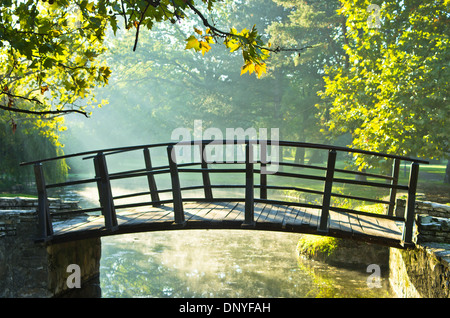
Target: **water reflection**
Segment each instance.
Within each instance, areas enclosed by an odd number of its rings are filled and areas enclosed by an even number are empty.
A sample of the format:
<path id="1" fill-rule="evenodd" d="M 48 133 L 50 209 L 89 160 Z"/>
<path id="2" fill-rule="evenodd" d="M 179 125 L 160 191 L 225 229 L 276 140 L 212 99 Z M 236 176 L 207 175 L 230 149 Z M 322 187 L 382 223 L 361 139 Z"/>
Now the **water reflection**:
<path id="1" fill-rule="evenodd" d="M 367 273 L 335 268 L 321 263 L 297 258 L 296 247 L 300 235 L 274 232 L 231 230 L 186 230 L 180 231 L 141 233 L 107 237 L 102 238 L 102 252 L 100 282 L 103 297 L 284 297 L 389 297 L 388 285 L 385 278 L 381 289 L 369 289 L 366 284 Z"/>

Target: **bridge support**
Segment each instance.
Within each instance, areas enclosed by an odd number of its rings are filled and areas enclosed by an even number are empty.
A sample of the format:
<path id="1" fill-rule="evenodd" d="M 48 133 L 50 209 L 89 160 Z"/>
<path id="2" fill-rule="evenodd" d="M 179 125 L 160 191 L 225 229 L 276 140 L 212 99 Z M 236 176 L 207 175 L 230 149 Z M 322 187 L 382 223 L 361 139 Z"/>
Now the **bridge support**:
<path id="1" fill-rule="evenodd" d="M 261 161 L 260 168 L 261 172 L 260 173 L 260 199 L 267 199 L 267 147 L 267 141 L 265 142 L 260 142 L 260 163 Z"/>
<path id="2" fill-rule="evenodd" d="M 36 184 L 38 195 L 38 216 L 39 236 L 39 240 L 46 241 L 50 239 L 53 234 L 52 224 L 51 217 L 49 210 L 49 206 L 43 169 L 41 162 L 34 165 L 35 179 L 36 177 Z"/>
<path id="3" fill-rule="evenodd" d="M 101 209 L 105 219 L 105 227 L 109 230 L 113 231 L 117 229 L 118 225 L 116 215 L 113 199 L 110 181 L 105 156 L 101 151 L 94 158 L 94 163 L 96 176 L 99 180 L 97 184 Z"/>
<path id="4" fill-rule="evenodd" d="M 81 292 L 83 297 L 100 297 L 101 293 L 98 282 L 100 270 L 101 238 L 92 238 L 57 244 L 49 242 L 42 242 L 41 224 L 37 213 L 35 209 L 20 207 L 12 210 L 0 210 L 0 298 L 23 297 L 43 298 L 59 296 L 66 292 L 71 291 Z M 73 281 L 68 277 L 73 273 L 67 269 L 70 264 L 78 265 L 80 270 L 77 274 L 77 280 L 80 284 L 75 287 L 68 283 Z M 3 231 L 4 227 L 8 231 Z"/>
<path id="5" fill-rule="evenodd" d="M 174 221 L 176 225 L 184 225 L 186 221 L 185 220 L 183 205 L 181 193 L 181 189 L 178 170 L 177 166 L 176 155 L 173 145 L 169 145 L 167 148 L 167 152 L 170 172 L 171 177 L 172 189 L 173 200 L 174 214 Z"/>
<path id="6" fill-rule="evenodd" d="M 402 240 L 403 244 L 410 244 L 414 241 L 412 240 L 413 236 L 413 230 L 415 214 L 415 201 L 417 185 L 419 169 L 419 165 L 416 161 L 411 164 L 410 176 L 408 188 L 408 194 L 406 212 L 405 217 L 405 221 L 403 229 L 403 235 Z"/>
<path id="7" fill-rule="evenodd" d="M 160 201 L 159 195 L 157 189 L 157 187 L 154 176 L 152 172 L 152 164 L 151 159 L 150 152 L 148 148 L 144 148 L 143 153 L 144 153 L 144 157 L 146 169 L 148 173 L 147 178 L 148 183 L 151 197 L 153 203 L 153 207 L 160 206 L 159 200 Z"/>
<path id="8" fill-rule="evenodd" d="M 201 168 L 205 170 L 202 170 L 202 175 L 204 192 L 206 200 L 207 199 L 212 201 L 213 197 L 210 178 L 209 173 L 206 169 L 208 169 L 208 166 L 206 158 L 206 154 L 205 150 L 206 144 L 202 142 L 199 146 L 201 162 Z"/>
<path id="9" fill-rule="evenodd" d="M 396 201 L 397 188 L 399 175 L 400 165 L 401 162 L 400 159 L 394 159 L 394 161 L 392 171 L 392 179 L 391 183 L 392 187 L 390 193 L 390 202 L 387 215 L 392 216 L 394 215 L 394 212 Z"/>
<path id="10" fill-rule="evenodd" d="M 327 168 L 325 184 L 323 198 L 322 206 L 322 210 L 320 220 L 318 227 L 318 232 L 327 233 L 328 231 L 328 226 L 329 212 L 331 197 L 332 186 L 334 174 L 336 158 L 337 154 L 335 149 L 329 151 L 328 156 Z"/>
<path id="11" fill-rule="evenodd" d="M 253 153 L 253 143 L 247 141 L 246 146 L 246 169 L 245 200 L 245 217 L 244 222 L 242 225 L 243 228 L 251 227 L 255 227 L 254 214 L 254 167 L 253 158 L 254 160 Z"/>

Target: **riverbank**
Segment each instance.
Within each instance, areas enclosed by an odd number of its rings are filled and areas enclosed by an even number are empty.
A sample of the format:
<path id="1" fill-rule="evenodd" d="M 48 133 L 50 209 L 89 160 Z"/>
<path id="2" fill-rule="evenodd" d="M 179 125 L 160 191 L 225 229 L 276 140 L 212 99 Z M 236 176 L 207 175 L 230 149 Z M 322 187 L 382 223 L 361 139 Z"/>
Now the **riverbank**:
<path id="1" fill-rule="evenodd" d="M 408 298 L 450 298 L 450 226 L 450 206 L 431 202 L 416 202 L 417 207 L 415 237 L 416 248 L 403 250 L 366 243 L 328 237 L 319 237 L 308 235 L 302 236 L 297 246 L 297 251 L 300 256 L 326 263 L 335 266 L 350 267 L 365 271 L 370 264 L 378 264 L 383 271 L 388 271 L 390 286 L 397 297 Z M 398 207 L 403 207 L 401 202 Z"/>
<path id="2" fill-rule="evenodd" d="M 334 266 L 349 267 L 363 271 L 366 271 L 368 265 L 372 264 L 376 264 L 385 269 L 389 268 L 389 248 L 385 246 L 381 246 L 358 241 L 329 237 L 318 237 L 311 235 L 305 235 L 298 241 L 297 250 L 299 256 L 329 264 Z"/>

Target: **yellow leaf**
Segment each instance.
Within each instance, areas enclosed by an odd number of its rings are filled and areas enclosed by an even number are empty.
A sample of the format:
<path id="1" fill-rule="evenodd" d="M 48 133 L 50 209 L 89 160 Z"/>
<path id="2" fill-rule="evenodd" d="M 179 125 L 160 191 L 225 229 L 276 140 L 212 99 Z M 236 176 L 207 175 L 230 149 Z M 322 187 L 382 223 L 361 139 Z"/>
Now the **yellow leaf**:
<path id="1" fill-rule="evenodd" d="M 94 7 L 94 2 L 90 2 L 92 3 L 88 3 L 86 6 L 86 9 L 91 12 L 95 11 L 94 10 L 93 5 Z"/>
<path id="2" fill-rule="evenodd" d="M 250 63 L 246 64 L 243 66 L 242 66 L 241 70 L 241 74 L 239 75 L 242 75 L 246 73 L 247 72 L 248 72 L 250 64 L 248 64 Z"/>
<path id="3" fill-rule="evenodd" d="M 210 28 L 207 28 L 205 32 L 207 34 L 211 33 L 210 32 Z"/>
<path id="4" fill-rule="evenodd" d="M 194 27 L 194 29 L 197 34 L 202 35 L 203 32 L 200 30 Z"/>
<path id="5" fill-rule="evenodd" d="M 255 70 L 255 66 L 253 63 L 249 65 L 248 70 L 249 74 L 251 75 Z"/>
<path id="6" fill-rule="evenodd" d="M 265 74 L 266 72 L 266 65 L 267 64 L 263 63 L 259 65 L 257 65 L 259 64 L 255 65 L 255 73 L 257 74 L 258 78 L 260 78 L 264 72 Z"/>
<path id="7" fill-rule="evenodd" d="M 199 43 L 200 45 L 201 50 L 203 57 L 206 51 L 207 53 L 211 48 L 211 46 L 207 43 L 203 41 L 202 41 Z"/>
<path id="8" fill-rule="evenodd" d="M 243 36 L 247 35 L 249 32 L 249 30 L 245 28 L 241 31 L 242 32 L 238 34 Z"/>
<path id="9" fill-rule="evenodd" d="M 56 37 L 60 36 L 61 32 L 57 30 L 51 30 L 51 32 L 50 32 L 52 36 Z"/>
<path id="10" fill-rule="evenodd" d="M 210 44 L 214 43 L 213 38 L 210 36 L 205 36 L 204 38 L 207 42 L 208 43 L 212 43 Z"/>
<path id="11" fill-rule="evenodd" d="M 198 40 L 193 35 L 184 41 L 188 41 L 187 42 L 185 49 L 189 49 L 193 48 L 197 51 L 200 50 L 200 44 Z"/>
<path id="12" fill-rule="evenodd" d="M 239 49 L 240 47 L 240 46 L 239 42 L 238 42 L 234 40 L 231 40 L 227 42 L 227 47 L 230 48 L 230 52 L 233 52 Z"/>

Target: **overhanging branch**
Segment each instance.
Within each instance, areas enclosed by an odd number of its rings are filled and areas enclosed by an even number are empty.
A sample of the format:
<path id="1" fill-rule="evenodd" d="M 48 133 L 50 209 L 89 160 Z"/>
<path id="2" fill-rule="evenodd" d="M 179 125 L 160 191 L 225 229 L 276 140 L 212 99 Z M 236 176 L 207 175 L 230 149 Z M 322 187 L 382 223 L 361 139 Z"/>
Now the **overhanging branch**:
<path id="1" fill-rule="evenodd" d="M 88 118 L 89 118 L 88 114 L 86 112 L 79 110 L 74 109 L 70 110 L 63 110 L 43 111 L 36 111 L 17 108 L 9 107 L 2 105 L 0 105 L 0 109 L 12 112 L 29 114 L 36 115 L 42 115 L 40 116 L 47 115 L 62 115 L 70 113 L 78 113 L 83 115 Z"/>
<path id="2" fill-rule="evenodd" d="M 205 27 L 209 28 L 214 36 L 218 36 L 223 38 L 232 37 L 236 37 L 236 35 L 228 32 L 223 31 L 217 28 L 209 22 L 207 18 L 193 5 L 188 1 L 186 3 L 189 8 L 194 11 L 194 12 L 202 21 Z M 298 48 L 283 48 L 279 46 L 273 48 L 269 47 L 263 47 L 258 45 L 254 45 L 254 47 L 271 52 L 275 53 L 284 52 L 297 52 L 299 53 L 309 48 L 314 48 L 310 45 L 304 47 Z"/>

